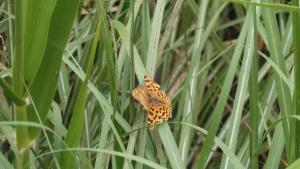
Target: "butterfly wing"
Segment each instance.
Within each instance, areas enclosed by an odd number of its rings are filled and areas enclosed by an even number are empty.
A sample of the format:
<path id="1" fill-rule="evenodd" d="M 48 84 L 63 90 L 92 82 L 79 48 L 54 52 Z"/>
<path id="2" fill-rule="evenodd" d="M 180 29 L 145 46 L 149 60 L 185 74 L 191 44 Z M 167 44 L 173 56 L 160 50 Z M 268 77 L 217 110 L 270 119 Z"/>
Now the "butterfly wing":
<path id="1" fill-rule="evenodd" d="M 146 90 L 144 86 L 138 86 L 137 88 L 132 91 L 132 95 L 134 98 L 136 100 L 142 105 L 144 109 L 148 111 L 150 101 L 149 100 L 149 95 Z"/>
<path id="2" fill-rule="evenodd" d="M 153 129 L 155 125 L 160 123 L 164 121 L 166 121 L 172 116 L 171 113 L 172 110 L 170 106 L 163 105 L 155 102 L 150 102 L 148 112 L 148 125 L 150 129 Z"/>
<path id="3" fill-rule="evenodd" d="M 159 101 L 166 105 L 171 106 L 171 102 L 169 98 L 165 92 L 160 90 L 160 86 L 152 80 L 150 76 L 145 75 L 144 78 L 145 87 L 147 91 L 148 92 L 151 99 L 154 99 Z"/>

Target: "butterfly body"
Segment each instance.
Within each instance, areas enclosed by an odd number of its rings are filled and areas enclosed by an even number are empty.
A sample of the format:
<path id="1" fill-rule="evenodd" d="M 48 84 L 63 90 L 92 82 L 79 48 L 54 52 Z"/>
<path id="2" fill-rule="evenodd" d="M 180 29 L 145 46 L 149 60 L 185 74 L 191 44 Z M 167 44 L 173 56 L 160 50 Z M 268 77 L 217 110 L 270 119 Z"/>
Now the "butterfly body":
<path id="1" fill-rule="evenodd" d="M 170 100 L 166 93 L 164 91 L 160 90 L 160 86 L 151 79 L 150 76 L 145 75 L 144 78 L 144 86 L 139 86 L 135 89 L 132 92 L 133 97 L 141 104 L 148 113 L 147 117 L 148 121 L 148 125 L 151 129 L 157 124 L 166 121 L 170 118 L 172 117 L 172 105 Z"/>

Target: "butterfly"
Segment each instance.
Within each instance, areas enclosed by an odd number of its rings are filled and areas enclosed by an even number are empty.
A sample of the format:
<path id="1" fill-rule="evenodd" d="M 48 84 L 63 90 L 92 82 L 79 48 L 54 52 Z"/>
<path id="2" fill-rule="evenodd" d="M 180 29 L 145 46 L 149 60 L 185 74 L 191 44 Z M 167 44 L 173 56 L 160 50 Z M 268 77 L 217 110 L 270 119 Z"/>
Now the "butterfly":
<path id="1" fill-rule="evenodd" d="M 168 96 L 164 91 L 160 90 L 160 86 L 152 80 L 150 76 L 146 75 L 144 77 L 144 85 L 141 85 L 132 91 L 132 95 L 134 99 L 138 101 L 148 113 L 147 117 L 149 129 L 153 129 L 155 125 L 163 122 L 169 120 L 167 119 L 172 118 L 172 105 L 169 97 Z"/>

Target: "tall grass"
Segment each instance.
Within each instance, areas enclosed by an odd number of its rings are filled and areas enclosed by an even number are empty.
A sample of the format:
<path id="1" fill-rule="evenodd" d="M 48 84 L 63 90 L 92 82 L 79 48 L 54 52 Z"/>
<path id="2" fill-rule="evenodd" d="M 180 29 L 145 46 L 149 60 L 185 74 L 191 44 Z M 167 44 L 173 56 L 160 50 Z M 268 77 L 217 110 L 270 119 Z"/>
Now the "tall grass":
<path id="1" fill-rule="evenodd" d="M 290 3 L 286 1 L 245 1 L 237 0 L 227 1 L 161 0 L 157 1 L 139 0 L 131 1 L 117 0 L 46 0 L 42 1 L 22 0 L 2 0 L 0 4 L 1 55 L 0 70 L 0 142 L 2 146 L 0 156 L 0 168 L 117 168 L 179 168 L 252 168 L 300 168 L 299 121 L 299 88 L 300 14 L 299 1 L 294 0 Z M 156 126 L 153 131 L 147 128 L 147 112 L 132 99 L 131 92 L 136 86 L 144 84 L 143 79 L 145 74 L 151 75 L 172 100 L 173 119 Z"/>

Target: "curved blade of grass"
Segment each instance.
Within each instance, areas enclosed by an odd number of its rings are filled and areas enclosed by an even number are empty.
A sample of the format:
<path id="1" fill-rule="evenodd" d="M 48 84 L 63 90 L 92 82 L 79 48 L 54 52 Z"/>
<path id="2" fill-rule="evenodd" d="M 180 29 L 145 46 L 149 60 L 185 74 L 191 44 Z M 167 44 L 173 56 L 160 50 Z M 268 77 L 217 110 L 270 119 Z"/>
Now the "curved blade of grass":
<path id="1" fill-rule="evenodd" d="M 282 72 L 278 65 L 274 63 L 272 59 L 268 58 L 264 53 L 260 52 L 258 52 L 273 68 L 276 72 L 276 73 L 280 75 L 280 78 L 282 78 L 283 82 L 288 86 L 290 90 L 292 89 L 292 85 L 291 80 L 289 80 L 287 76 Z"/>
<path id="2" fill-rule="evenodd" d="M 55 135 L 59 136 L 58 133 L 53 130 L 47 126 L 44 125 L 39 123 L 34 122 L 22 121 L 0 121 L 0 126 L 29 126 L 34 128 L 45 129 L 43 130 L 48 131 Z"/>
<path id="3" fill-rule="evenodd" d="M 267 8 L 276 9 L 280 9 L 285 11 L 294 12 L 300 12 L 300 8 L 297 6 L 293 6 L 284 4 L 276 3 L 265 3 L 259 2 L 261 3 L 248 1 L 242 0 L 225 0 L 225 1 L 237 3 L 253 5 Z"/>
<path id="4" fill-rule="evenodd" d="M 15 93 L 11 87 L 11 86 L 8 85 L 3 78 L 0 77 L 0 85 L 2 88 L 5 93 L 6 91 L 7 96 L 11 99 L 12 99 L 15 104 L 19 106 L 25 105 L 26 103 L 22 98 Z"/>
<path id="5" fill-rule="evenodd" d="M 129 160 L 133 160 L 137 162 L 141 163 L 153 168 L 158 169 L 166 169 L 166 168 L 161 166 L 158 164 L 140 157 L 132 155 L 125 153 L 114 151 L 102 149 L 83 148 L 67 148 L 69 149 L 64 149 L 56 150 L 49 152 L 41 154 L 35 157 L 35 159 L 40 158 L 46 156 L 50 154 L 62 152 L 67 151 L 88 151 L 100 153 L 104 153 L 113 155 L 125 158 Z"/>

